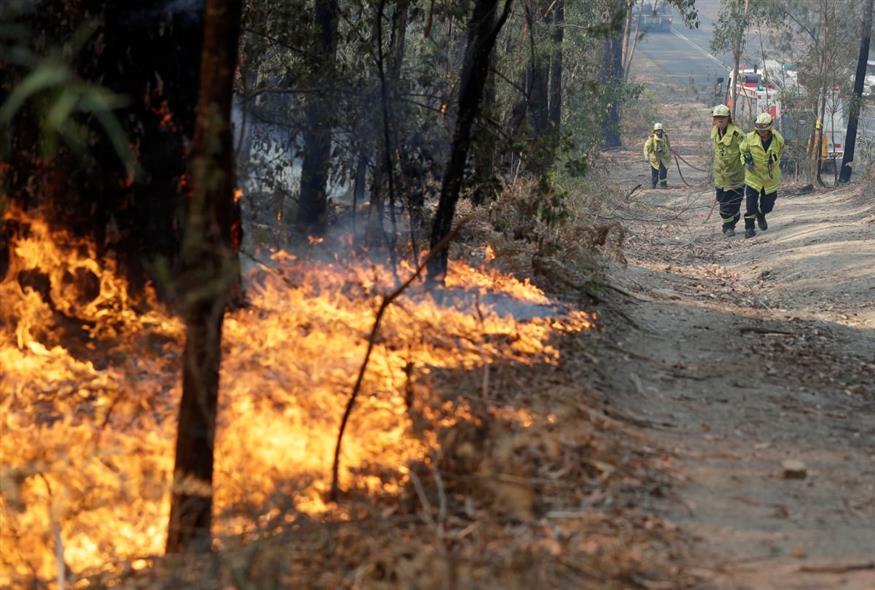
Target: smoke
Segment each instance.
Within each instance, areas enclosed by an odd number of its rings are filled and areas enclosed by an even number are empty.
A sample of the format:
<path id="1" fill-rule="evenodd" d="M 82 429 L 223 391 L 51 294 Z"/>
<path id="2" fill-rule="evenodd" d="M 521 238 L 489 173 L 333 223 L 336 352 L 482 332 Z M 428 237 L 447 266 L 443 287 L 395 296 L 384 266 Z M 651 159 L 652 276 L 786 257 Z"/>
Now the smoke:
<path id="1" fill-rule="evenodd" d="M 199 18 L 203 12 L 204 0 L 168 0 L 163 10 L 172 14 L 179 16 L 183 16 L 195 19 Z"/>
<path id="2" fill-rule="evenodd" d="M 124 23 L 130 25 L 136 25 L 153 22 L 169 17 L 186 21 L 198 21 L 202 18 L 204 7 L 204 0 L 167 0 L 156 7 L 137 10 L 132 10 L 124 17 Z"/>

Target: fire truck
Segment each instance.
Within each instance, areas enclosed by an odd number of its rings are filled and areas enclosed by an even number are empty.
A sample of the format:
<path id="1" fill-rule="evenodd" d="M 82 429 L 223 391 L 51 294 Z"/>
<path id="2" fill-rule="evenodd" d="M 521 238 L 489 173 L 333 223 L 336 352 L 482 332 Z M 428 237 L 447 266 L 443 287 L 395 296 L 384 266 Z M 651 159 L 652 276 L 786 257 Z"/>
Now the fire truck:
<path id="1" fill-rule="evenodd" d="M 736 88 L 735 120 L 740 127 L 746 130 L 753 129 L 753 123 L 759 113 L 769 112 L 788 144 L 793 143 L 798 147 L 806 146 L 813 131 L 819 128 L 822 132 L 821 149 L 822 160 L 830 167 L 842 159 L 844 152 L 843 144 L 846 130 L 844 108 L 839 86 L 835 85 L 826 94 L 823 121 L 816 121 L 810 109 L 803 106 L 807 101 L 807 89 L 799 83 L 797 71 L 790 64 L 781 64 L 768 60 L 764 71 L 757 68 L 740 68 Z M 730 89 L 734 78 L 730 72 Z M 732 107 L 731 96 L 727 104 Z"/>

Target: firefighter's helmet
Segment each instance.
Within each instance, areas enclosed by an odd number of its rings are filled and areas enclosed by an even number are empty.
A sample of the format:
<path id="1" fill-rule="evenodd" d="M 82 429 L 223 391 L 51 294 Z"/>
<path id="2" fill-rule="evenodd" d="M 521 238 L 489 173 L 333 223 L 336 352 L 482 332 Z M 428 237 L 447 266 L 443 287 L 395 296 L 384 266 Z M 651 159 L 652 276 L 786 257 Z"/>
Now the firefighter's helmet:
<path id="1" fill-rule="evenodd" d="M 764 113 L 760 113 L 755 122 L 755 128 L 758 130 L 770 130 L 773 124 L 773 120 L 770 114 L 766 112 L 762 112 Z"/>
<path id="2" fill-rule="evenodd" d="M 730 112 L 729 108 L 725 105 L 721 104 L 714 107 L 712 113 L 712 117 L 730 117 Z"/>
<path id="3" fill-rule="evenodd" d="M 659 131 L 664 130 L 663 126 L 661 123 L 657 122 L 653 124 L 653 131 Z"/>

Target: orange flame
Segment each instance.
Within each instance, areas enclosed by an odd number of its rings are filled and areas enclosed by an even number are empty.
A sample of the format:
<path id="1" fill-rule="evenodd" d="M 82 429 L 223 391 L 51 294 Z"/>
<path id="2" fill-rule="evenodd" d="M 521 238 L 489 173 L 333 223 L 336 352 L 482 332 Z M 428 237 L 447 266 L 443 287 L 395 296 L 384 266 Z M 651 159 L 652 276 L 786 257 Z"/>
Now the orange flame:
<path id="1" fill-rule="evenodd" d="M 57 570 L 54 536 L 62 541 L 63 557 L 74 576 L 115 569 L 162 551 L 167 523 L 183 331 L 181 323 L 152 303 L 134 305 L 110 264 L 98 266 L 92 246 L 51 232 L 43 222 L 14 214 L 29 229 L 13 241 L 11 270 L 0 284 L 0 427 L 5 434 L 0 439 L 0 546 L 15 548 L 0 555 L 0 587 L 24 582 L 35 573 L 49 581 Z M 359 367 L 380 294 L 391 290 L 391 273 L 365 265 L 306 262 L 284 251 L 273 256 L 271 269 L 258 271 L 248 278 L 251 306 L 226 316 L 214 495 L 217 533 L 235 534 L 258 526 L 292 509 L 315 514 L 338 509 L 323 502 L 340 415 Z M 582 312 L 560 313 L 551 300 L 533 285 L 493 271 L 477 270 L 457 261 L 451 264 L 447 287 L 462 294 L 452 306 L 438 304 L 417 284 L 388 310 L 365 380 L 360 403 L 351 420 L 343 452 L 342 486 L 372 493 L 396 493 L 405 482 L 407 462 L 423 458 L 435 441 L 413 434 L 405 386 L 412 372 L 421 376 L 437 369 L 469 369 L 506 358 L 520 363 L 557 362 L 560 354 L 548 341 L 558 331 L 579 331 L 591 327 L 591 318 Z M 520 322 L 494 304 L 542 311 L 540 318 Z M 36 273 L 49 277 L 41 282 L 20 280 Z M 519 414 L 521 424 L 532 418 Z"/>

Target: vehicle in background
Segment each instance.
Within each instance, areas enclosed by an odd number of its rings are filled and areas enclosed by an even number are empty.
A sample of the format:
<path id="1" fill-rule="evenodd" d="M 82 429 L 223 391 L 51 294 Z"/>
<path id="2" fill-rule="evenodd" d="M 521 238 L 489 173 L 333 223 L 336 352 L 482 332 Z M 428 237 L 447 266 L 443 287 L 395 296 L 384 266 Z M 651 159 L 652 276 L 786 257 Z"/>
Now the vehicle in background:
<path id="1" fill-rule="evenodd" d="M 767 79 L 757 67 L 749 68 L 741 66 L 738 72 L 738 82 L 735 83 L 734 72 L 730 72 L 729 88 L 735 85 L 736 89 L 735 98 L 736 104 L 734 117 L 737 124 L 745 130 L 751 130 L 756 117 L 763 112 L 768 112 L 775 121 L 780 121 L 782 114 L 781 92 L 775 83 Z M 728 105 L 732 108 L 732 102 L 731 97 Z"/>
<path id="2" fill-rule="evenodd" d="M 653 2 L 646 1 L 640 3 L 636 2 L 633 7 L 633 22 L 640 18 L 640 32 L 669 32 L 671 29 L 673 18 L 670 6 L 663 0 L 656 0 Z"/>
<path id="3" fill-rule="evenodd" d="M 785 165 L 790 165 L 802 159 L 807 152 L 809 140 L 817 126 L 817 121 L 811 107 L 806 87 L 799 82 L 799 74 L 791 64 L 781 64 L 772 60 L 766 60 L 764 71 L 757 68 L 740 68 L 736 90 L 735 121 L 745 130 L 753 129 L 753 122 L 759 113 L 768 112 L 776 122 L 777 129 L 782 133 L 789 148 L 785 152 Z M 823 136 L 821 142 L 821 157 L 826 170 L 838 170 L 837 161 L 843 159 L 846 128 L 845 121 L 845 104 L 838 85 L 834 85 L 826 94 L 824 116 L 821 125 Z M 734 78 L 730 73 L 730 86 Z"/>

